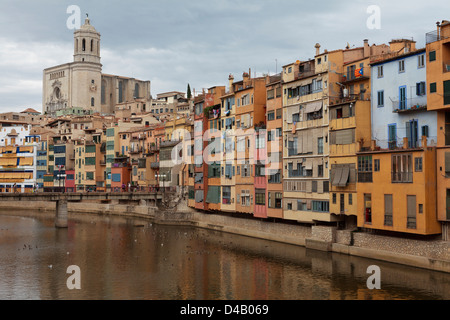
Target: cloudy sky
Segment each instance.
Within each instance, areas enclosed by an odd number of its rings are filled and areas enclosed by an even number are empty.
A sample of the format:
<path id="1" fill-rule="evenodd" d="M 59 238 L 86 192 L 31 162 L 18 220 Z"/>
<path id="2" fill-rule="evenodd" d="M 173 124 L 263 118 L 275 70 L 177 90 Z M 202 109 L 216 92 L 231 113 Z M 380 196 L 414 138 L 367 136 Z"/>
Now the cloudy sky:
<path id="1" fill-rule="evenodd" d="M 305 60 L 313 57 L 315 53 L 314 44 L 321 43 L 321 49 L 335 50 L 349 45 L 360 46 L 367 37 L 370 44 L 386 43 L 395 38 L 413 38 L 419 47 L 425 47 L 425 32 L 435 30 L 437 21 L 450 18 L 450 4 L 449 0 L 411 1 L 374 0 L 307 1 L 293 0 L 122 0 L 69 0 L 0 0 L 0 112 L 21 111 L 28 107 L 42 111 L 42 69 L 73 61 L 73 31 L 67 27 L 67 20 L 72 21 L 73 15 L 66 11 L 71 4 L 80 7 L 82 24 L 87 12 L 93 26 L 101 33 L 101 55 L 104 73 L 121 75 L 151 81 L 151 95 L 169 91 L 186 91 L 187 84 L 197 91 L 217 85 L 227 85 L 228 74 L 234 74 L 236 80 L 240 80 L 243 72 L 251 68 L 252 76 L 280 72 L 281 66 L 297 60 Z M 367 11 L 372 4 L 379 8 L 379 20 L 375 20 L 374 11 Z M 369 28 L 367 24 L 368 19 L 375 28 Z M 374 23 L 380 21 L 379 27 Z"/>

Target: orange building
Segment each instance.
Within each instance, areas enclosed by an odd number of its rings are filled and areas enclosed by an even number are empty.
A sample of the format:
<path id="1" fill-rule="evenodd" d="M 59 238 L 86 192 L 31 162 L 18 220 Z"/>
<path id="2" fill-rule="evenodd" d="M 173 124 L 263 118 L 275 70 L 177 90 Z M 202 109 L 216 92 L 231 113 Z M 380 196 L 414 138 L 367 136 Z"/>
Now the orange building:
<path id="1" fill-rule="evenodd" d="M 437 179 L 437 215 L 438 219 L 442 224 L 442 231 L 443 239 L 450 240 L 450 22 L 445 20 L 437 24 L 437 29 L 426 34 L 426 45 L 427 83 L 428 87 L 427 94 L 427 110 L 433 110 L 437 111 L 437 137 L 436 166 L 437 171 L 436 175 Z"/>
<path id="2" fill-rule="evenodd" d="M 370 151 L 358 152 L 358 197 L 357 201 L 358 213 L 358 227 L 424 235 L 441 234 L 441 227 L 436 218 L 436 148 L 427 146 L 426 137 L 422 137 L 421 147 L 409 148 L 406 137 L 402 147 L 394 150 L 374 148 Z"/>
<path id="3" fill-rule="evenodd" d="M 243 72 L 243 80 L 233 83 L 236 105 L 236 155 L 237 159 L 236 180 L 236 211 L 250 214 L 254 214 L 255 196 L 255 188 L 254 184 L 255 180 L 255 164 L 257 160 L 258 148 L 263 145 L 256 146 L 255 139 L 255 130 L 265 127 L 266 107 L 266 94 L 266 77 L 252 78 L 250 73 Z"/>

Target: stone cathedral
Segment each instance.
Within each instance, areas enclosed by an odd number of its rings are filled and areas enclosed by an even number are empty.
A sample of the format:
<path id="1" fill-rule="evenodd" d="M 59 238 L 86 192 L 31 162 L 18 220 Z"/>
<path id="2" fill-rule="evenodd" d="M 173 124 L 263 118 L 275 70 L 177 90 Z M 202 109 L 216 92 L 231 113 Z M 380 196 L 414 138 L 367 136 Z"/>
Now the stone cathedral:
<path id="1" fill-rule="evenodd" d="M 141 112 L 147 112 L 150 108 L 151 103 L 150 88 L 150 81 L 143 81 L 132 78 L 102 73 L 102 68 L 100 52 L 100 34 L 91 24 L 87 16 L 84 25 L 74 32 L 74 51 L 73 62 L 68 63 L 44 69 L 43 74 L 43 113 L 52 116 L 57 116 L 71 114 L 88 114 L 99 113 L 103 115 L 112 114 L 118 109 L 132 108 Z"/>

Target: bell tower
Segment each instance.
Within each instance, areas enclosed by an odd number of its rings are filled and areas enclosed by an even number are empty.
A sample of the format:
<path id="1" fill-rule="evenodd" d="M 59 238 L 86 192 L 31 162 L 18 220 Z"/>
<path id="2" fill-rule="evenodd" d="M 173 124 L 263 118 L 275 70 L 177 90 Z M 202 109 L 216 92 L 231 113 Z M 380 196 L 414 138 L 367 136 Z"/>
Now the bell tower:
<path id="1" fill-rule="evenodd" d="M 85 23 L 79 29 L 74 32 L 74 62 L 87 62 L 96 63 L 100 64 L 100 33 L 90 24 L 90 20 L 87 14 L 86 16 Z"/>

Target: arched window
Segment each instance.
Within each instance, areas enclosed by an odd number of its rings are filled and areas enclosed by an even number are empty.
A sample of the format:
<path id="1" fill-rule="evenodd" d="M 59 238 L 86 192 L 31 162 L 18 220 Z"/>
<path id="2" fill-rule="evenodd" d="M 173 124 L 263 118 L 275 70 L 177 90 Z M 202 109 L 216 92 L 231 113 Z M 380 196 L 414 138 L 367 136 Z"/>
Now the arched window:
<path id="1" fill-rule="evenodd" d="M 84 39 L 82 39 L 82 51 L 86 51 L 86 40 Z"/>
<path id="2" fill-rule="evenodd" d="M 139 85 L 137 82 L 135 85 L 135 92 L 134 94 L 135 98 L 139 98 Z"/>
<path id="3" fill-rule="evenodd" d="M 93 52 L 94 40 L 91 40 L 91 52 Z"/>
<path id="4" fill-rule="evenodd" d="M 93 96 L 91 99 L 91 105 L 93 108 L 95 104 L 95 100 Z"/>
<path id="5" fill-rule="evenodd" d="M 101 86 L 101 104 L 105 104 L 106 102 L 106 82 L 107 81 L 103 80 Z"/>
<path id="6" fill-rule="evenodd" d="M 122 81 L 119 81 L 119 83 L 118 87 L 119 85 L 118 92 L 119 90 L 118 95 L 119 95 L 118 99 L 118 103 L 122 103 L 123 101 L 123 85 Z"/>

